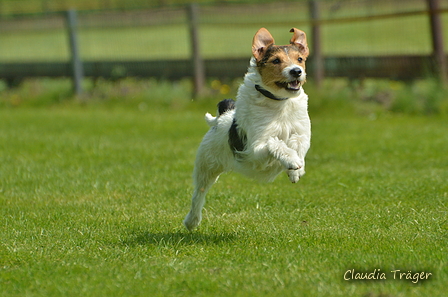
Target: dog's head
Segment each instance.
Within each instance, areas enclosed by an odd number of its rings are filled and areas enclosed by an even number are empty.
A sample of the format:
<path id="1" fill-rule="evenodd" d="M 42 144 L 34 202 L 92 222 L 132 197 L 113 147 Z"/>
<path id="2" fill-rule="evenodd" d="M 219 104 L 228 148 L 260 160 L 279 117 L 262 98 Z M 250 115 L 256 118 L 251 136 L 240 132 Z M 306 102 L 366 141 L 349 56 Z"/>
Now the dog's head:
<path id="1" fill-rule="evenodd" d="M 254 36 L 252 47 L 252 52 L 256 62 L 257 68 L 261 76 L 264 85 L 276 93 L 287 94 L 288 96 L 296 94 L 306 79 L 305 62 L 309 54 L 306 38 L 306 34 L 301 30 L 293 28 L 289 31 L 294 33 L 289 45 L 280 46 L 274 45 L 274 39 L 267 29 L 261 28 Z"/>

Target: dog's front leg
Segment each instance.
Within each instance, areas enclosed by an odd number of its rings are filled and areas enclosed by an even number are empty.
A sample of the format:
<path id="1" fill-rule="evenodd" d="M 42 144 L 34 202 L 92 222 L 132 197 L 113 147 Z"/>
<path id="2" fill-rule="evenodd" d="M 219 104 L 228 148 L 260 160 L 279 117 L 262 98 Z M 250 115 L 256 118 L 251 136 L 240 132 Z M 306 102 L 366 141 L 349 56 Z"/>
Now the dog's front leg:
<path id="1" fill-rule="evenodd" d="M 304 165 L 303 158 L 300 158 L 296 150 L 289 148 L 285 142 L 276 138 L 270 138 L 267 143 L 267 147 L 270 154 L 275 158 L 280 161 L 280 163 L 284 166 L 287 171 L 288 176 L 291 182 L 295 183 L 299 180 L 300 176 L 300 170 Z"/>
<path id="2" fill-rule="evenodd" d="M 293 134 L 288 141 L 287 146 L 291 148 L 297 152 L 298 156 L 301 160 L 302 166 L 297 172 L 299 174 L 299 178 L 303 176 L 305 173 L 305 157 L 308 150 L 310 146 L 310 137 L 307 135 L 303 135 Z"/>

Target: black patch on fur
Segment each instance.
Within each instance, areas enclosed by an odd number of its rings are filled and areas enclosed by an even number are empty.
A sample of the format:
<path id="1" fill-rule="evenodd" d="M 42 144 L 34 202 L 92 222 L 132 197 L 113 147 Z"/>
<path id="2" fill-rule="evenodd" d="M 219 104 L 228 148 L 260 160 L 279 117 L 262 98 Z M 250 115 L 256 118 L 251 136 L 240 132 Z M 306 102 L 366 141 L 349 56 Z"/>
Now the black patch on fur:
<path id="1" fill-rule="evenodd" d="M 231 149 L 234 155 L 238 152 L 244 151 L 246 146 L 247 138 L 244 132 L 238 126 L 234 117 L 231 127 L 230 126 L 228 133 L 228 142 Z M 224 99 L 218 103 L 218 114 L 221 115 L 227 111 L 235 109 L 235 101 L 232 99 Z"/>
<path id="2" fill-rule="evenodd" d="M 235 101 L 231 99 L 225 99 L 221 101 L 220 101 L 217 106 L 218 106 L 218 111 L 219 115 L 221 115 L 226 112 L 230 110 L 236 109 L 235 108 Z"/>
<path id="3" fill-rule="evenodd" d="M 234 118 L 231 126 L 228 133 L 229 135 L 229 144 L 231 149 L 235 156 L 236 152 L 240 152 L 244 151 L 246 146 L 247 138 L 244 132 L 240 129 L 239 128 L 236 122 L 236 119 Z"/>
<path id="4" fill-rule="evenodd" d="M 288 48 L 288 50 L 292 50 L 299 51 L 298 47 L 294 45 L 286 45 L 282 46 L 270 45 L 266 50 L 266 52 L 263 57 L 257 64 L 258 67 L 262 67 L 267 63 L 269 59 L 277 53 L 284 50 L 286 48 Z"/>
<path id="5" fill-rule="evenodd" d="M 268 62 L 269 58 L 276 54 L 278 52 L 282 50 L 285 46 L 281 46 L 271 45 L 266 49 L 266 51 L 263 57 L 259 62 L 259 65 L 257 66 L 263 66 Z"/>

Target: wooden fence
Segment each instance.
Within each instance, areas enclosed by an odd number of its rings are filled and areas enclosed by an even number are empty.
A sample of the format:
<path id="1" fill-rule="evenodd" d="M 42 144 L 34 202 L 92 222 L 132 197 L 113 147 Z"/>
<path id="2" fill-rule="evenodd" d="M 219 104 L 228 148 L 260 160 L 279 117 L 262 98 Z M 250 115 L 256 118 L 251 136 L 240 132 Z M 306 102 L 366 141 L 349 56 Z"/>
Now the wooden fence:
<path id="1" fill-rule="evenodd" d="M 383 77 L 406 80 L 430 76 L 437 76 L 442 82 L 447 83 L 447 61 L 443 46 L 443 39 L 442 26 L 440 15 L 447 12 L 447 9 L 440 9 L 439 0 L 427 0 L 427 10 L 401 13 L 377 15 L 372 17 L 357 17 L 326 20 L 320 18 L 318 1 L 310 0 L 309 5 L 310 21 L 311 25 L 312 55 L 307 66 L 307 71 L 315 81 L 318 86 L 324 77 L 347 77 L 352 78 L 375 77 Z M 196 5 L 189 5 L 186 10 L 188 17 L 191 46 L 191 55 L 190 59 L 172 60 L 130 61 L 80 61 L 77 40 L 77 29 L 76 11 L 72 10 L 66 13 L 66 17 L 71 54 L 71 62 L 0 63 L 0 77 L 12 85 L 27 77 L 73 77 L 74 89 L 77 94 L 82 94 L 81 82 L 84 76 L 91 77 L 100 77 L 116 79 L 127 76 L 142 77 L 156 77 L 168 79 L 179 79 L 191 76 L 194 80 L 194 89 L 196 95 L 200 94 L 206 77 L 223 78 L 230 78 L 241 77 L 246 72 L 249 62 L 248 58 L 203 59 L 201 55 L 200 43 L 198 34 L 200 7 Z M 431 26 L 432 54 L 425 56 L 355 56 L 351 57 L 331 56 L 323 56 L 321 48 L 320 27 L 325 24 L 351 22 L 374 18 L 378 19 L 414 15 L 427 13 Z"/>

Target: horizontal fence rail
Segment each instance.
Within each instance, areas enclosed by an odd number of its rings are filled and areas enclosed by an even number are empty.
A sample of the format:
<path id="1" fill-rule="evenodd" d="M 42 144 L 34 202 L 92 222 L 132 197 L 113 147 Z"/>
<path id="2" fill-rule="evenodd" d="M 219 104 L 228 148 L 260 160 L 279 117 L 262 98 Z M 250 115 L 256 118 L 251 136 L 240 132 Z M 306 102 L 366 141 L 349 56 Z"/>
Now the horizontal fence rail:
<path id="1" fill-rule="evenodd" d="M 246 9 L 255 10 L 251 17 L 235 18 L 234 23 L 232 17 L 240 12 L 238 6 L 213 7 L 192 5 L 182 9 L 124 12 L 114 11 L 100 11 L 83 14 L 74 11 L 32 17 L 16 16 L 0 20 L 0 34 L 19 34 L 23 31 L 27 32 L 34 22 L 40 24 L 34 30 L 61 30 L 64 26 L 68 27 L 69 43 L 67 54 L 69 61 L 52 62 L 50 56 L 47 62 L 9 62 L 3 59 L 0 63 L 0 79 L 4 79 L 9 85 L 14 85 L 27 77 L 73 77 L 76 93 L 83 93 L 80 89 L 82 77 L 117 79 L 129 76 L 136 77 L 154 77 L 175 80 L 185 78 L 194 78 L 195 91 L 199 93 L 205 77 L 225 79 L 241 78 L 247 70 L 250 57 L 212 58 L 203 58 L 201 34 L 202 26 L 222 33 L 222 27 L 227 27 L 237 34 L 243 29 L 262 26 L 287 27 L 288 31 L 291 25 L 309 27 L 308 37 L 311 42 L 311 55 L 307 63 L 308 77 L 314 78 L 317 86 L 324 77 L 347 77 L 352 79 L 368 77 L 408 80 L 436 75 L 446 82 L 447 70 L 441 21 L 441 15 L 448 12 L 447 5 L 439 0 L 411 0 L 403 5 L 394 6 L 394 2 L 383 0 L 348 1 L 344 2 L 310 0 L 300 2 L 301 14 L 287 21 L 283 20 L 281 12 L 262 22 L 254 17 L 255 13 L 268 13 L 283 6 L 286 11 L 295 3 L 276 4 L 272 6 L 253 5 Z M 431 54 L 389 54 L 368 56 L 363 53 L 351 56 L 326 53 L 322 49 L 324 29 L 354 23 L 353 29 L 360 23 L 384 21 L 391 21 L 402 18 L 426 17 L 431 28 L 426 33 L 432 45 Z M 190 35 L 182 40 L 186 44 L 183 56 L 170 56 L 168 53 L 167 58 L 144 57 L 130 60 L 108 57 L 83 60 L 79 51 L 76 33 L 78 26 L 83 31 L 105 27 L 116 29 L 133 27 L 137 28 L 154 27 L 162 29 L 174 25 L 185 28 L 177 33 Z M 356 5 L 342 12 L 340 6 L 350 2 Z M 376 7 L 381 3 L 379 11 L 370 12 L 369 8 Z M 368 11 L 364 16 L 359 12 L 360 7 Z M 231 35 L 226 38 L 232 43 L 235 36 Z M 96 39 L 91 38 L 89 42 L 95 46 Z M 141 43 L 148 42 L 142 34 Z M 72 17 L 65 20 L 65 25 L 63 15 Z M 81 19 L 73 19 L 77 14 Z M 178 40 L 173 35 L 173 41 Z"/>
<path id="2" fill-rule="evenodd" d="M 324 57 L 325 73 L 326 77 L 339 77 L 360 78 L 367 77 L 399 79 L 406 80 L 427 77 L 431 75 L 435 66 L 431 56 L 401 56 L 359 57 Z M 180 60 L 136 61 L 96 61 L 83 63 L 84 75 L 88 77 L 99 77 L 111 79 L 117 79 L 128 76 L 145 78 L 150 77 L 158 77 L 171 80 L 176 80 L 194 76 L 194 71 L 190 59 Z M 10 81 L 28 77 L 70 77 L 72 73 L 71 64 L 62 62 L 43 62 L 39 63 L 0 63 L 0 77 Z M 204 59 L 206 77 L 219 78 L 219 79 L 238 78 L 244 75 L 249 65 L 249 58 L 228 58 L 226 59 Z M 315 66 L 312 59 L 307 64 L 308 75 L 313 75 Z"/>

